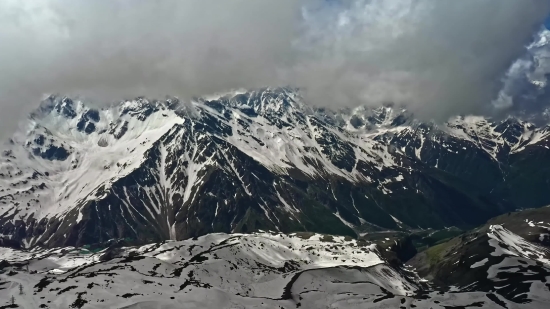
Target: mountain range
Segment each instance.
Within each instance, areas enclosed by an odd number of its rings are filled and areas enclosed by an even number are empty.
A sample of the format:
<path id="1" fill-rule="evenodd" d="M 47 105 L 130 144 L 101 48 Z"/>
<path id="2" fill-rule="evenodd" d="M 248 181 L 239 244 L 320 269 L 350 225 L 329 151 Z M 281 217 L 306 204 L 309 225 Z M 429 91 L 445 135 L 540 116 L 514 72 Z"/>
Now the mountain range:
<path id="1" fill-rule="evenodd" d="M 417 309 L 482 308 L 494 309 L 513 308 L 547 309 L 549 303 L 550 253 L 548 249 L 550 208 L 545 208 L 514 213 L 497 218 L 483 227 L 432 247 L 418 255 L 403 266 L 396 266 L 387 258 L 392 250 L 367 241 L 346 236 L 334 236 L 303 232 L 287 234 L 268 232 L 233 234 L 216 233 L 181 241 L 167 241 L 140 246 L 126 246 L 122 243 L 104 248 L 91 246 L 25 250 L 0 248 L 0 307 L 5 308 L 193 308 L 382 308 Z"/>
<path id="2" fill-rule="evenodd" d="M 153 306 L 211 308 L 544 308 L 549 304 L 550 257 L 549 244 L 550 219 L 549 166 L 550 126 L 529 121 L 530 117 L 489 118 L 478 116 L 456 116 L 445 123 L 423 122 L 399 105 L 333 110 L 306 105 L 298 90 L 287 88 L 267 88 L 205 97 L 186 102 L 171 97 L 164 100 L 132 99 L 98 108 L 84 100 L 60 96 L 47 97 L 2 148 L 0 163 L 0 297 L 0 308 L 149 308 Z M 16 294 L 13 306 L 7 300 Z"/>
<path id="3" fill-rule="evenodd" d="M 0 224 L 4 242 L 29 247 L 80 246 L 122 239 L 137 245 L 165 240 L 181 240 L 214 232 L 243 233 L 265 230 L 284 232 L 311 232 L 355 236 L 375 231 L 395 230 L 408 231 L 454 227 L 469 229 L 485 223 L 489 218 L 518 209 L 539 207 L 550 204 L 549 183 L 549 157 L 550 126 L 541 126 L 513 117 L 497 121 L 477 116 L 460 116 L 441 124 L 417 121 L 408 111 L 395 106 L 365 107 L 335 111 L 312 107 L 304 103 L 298 92 L 288 88 L 265 89 L 200 98 L 186 104 L 174 98 L 158 101 L 139 98 L 100 108 L 89 107 L 83 100 L 51 95 L 31 115 L 23 127 L 3 147 L 0 165 Z"/>

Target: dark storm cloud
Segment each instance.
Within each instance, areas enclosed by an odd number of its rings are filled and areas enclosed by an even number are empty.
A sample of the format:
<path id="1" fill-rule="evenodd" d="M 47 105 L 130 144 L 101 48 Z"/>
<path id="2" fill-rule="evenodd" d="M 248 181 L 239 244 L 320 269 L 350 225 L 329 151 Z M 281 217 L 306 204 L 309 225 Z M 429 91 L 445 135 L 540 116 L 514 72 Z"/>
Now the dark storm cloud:
<path id="1" fill-rule="evenodd" d="M 0 83 L 1 129 L 12 130 L 16 120 L 35 106 L 44 93 L 79 94 L 102 102 L 143 95 L 153 97 L 172 95 L 188 98 L 238 88 L 290 85 L 300 87 L 311 104 L 332 107 L 356 106 L 362 104 L 376 105 L 389 101 L 405 105 L 425 118 L 443 118 L 453 114 L 486 112 L 500 89 L 501 79 L 514 61 L 522 56 L 533 35 L 548 15 L 550 2 L 541 0 L 368 0 L 345 1 L 301 0 L 184 0 L 178 1 L 108 0 L 5 0 L 0 3 Z"/>
<path id="2" fill-rule="evenodd" d="M 306 60 L 301 63 L 305 76 L 296 80 L 307 85 L 313 94 L 321 96 L 316 102 L 322 102 L 328 98 L 335 104 L 377 104 L 381 101 L 391 101 L 403 104 L 420 116 L 441 119 L 459 113 L 488 113 L 492 107 L 491 103 L 502 84 L 502 77 L 515 60 L 524 54 L 527 46 L 541 27 L 550 7 L 550 1 L 491 0 L 486 1 L 470 0 L 454 1 L 372 0 L 353 2 L 345 11 L 320 18 L 313 24 L 317 34 L 305 47 L 320 55 L 311 61 Z M 318 78 L 308 76 L 313 71 Z"/>

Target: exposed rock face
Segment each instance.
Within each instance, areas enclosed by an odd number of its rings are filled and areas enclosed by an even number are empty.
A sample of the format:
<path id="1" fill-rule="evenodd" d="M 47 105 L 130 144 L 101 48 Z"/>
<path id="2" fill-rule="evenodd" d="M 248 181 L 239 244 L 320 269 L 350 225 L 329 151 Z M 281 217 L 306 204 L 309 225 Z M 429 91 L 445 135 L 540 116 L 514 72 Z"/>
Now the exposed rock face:
<path id="1" fill-rule="evenodd" d="M 151 101 L 141 98 L 100 109 L 90 108 L 78 100 L 50 96 L 29 119 L 29 132 L 18 132 L 3 149 L 0 165 L 0 234 L 27 247 L 41 245 L 50 247 L 99 243 L 114 239 L 124 239 L 129 243 L 146 243 L 168 239 L 180 240 L 213 232 L 246 232 L 269 230 L 286 232 L 309 231 L 355 236 L 357 232 L 372 230 L 405 230 L 454 226 L 469 228 L 483 223 L 491 217 L 522 207 L 539 207 L 550 203 L 550 169 L 548 149 L 550 129 L 511 118 L 499 123 L 479 117 L 457 118 L 442 126 L 418 122 L 404 110 L 389 106 L 374 109 L 360 108 L 336 112 L 312 108 L 304 104 L 296 92 L 283 88 L 261 90 L 196 100 L 191 107 L 174 99 Z"/>

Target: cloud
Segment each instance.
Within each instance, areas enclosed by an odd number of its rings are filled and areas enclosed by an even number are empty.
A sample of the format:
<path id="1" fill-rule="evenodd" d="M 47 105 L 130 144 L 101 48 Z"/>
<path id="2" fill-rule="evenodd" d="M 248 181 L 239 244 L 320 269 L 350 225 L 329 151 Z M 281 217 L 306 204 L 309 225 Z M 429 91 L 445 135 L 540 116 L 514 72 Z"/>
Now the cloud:
<path id="1" fill-rule="evenodd" d="M 461 113 L 492 113 L 491 104 L 502 86 L 502 78 L 519 57 L 526 53 L 526 48 L 540 28 L 549 11 L 550 3 L 542 1 L 492 0 L 485 1 L 469 0 L 456 1 L 406 0 L 393 1 L 379 0 L 353 2 L 335 14 L 329 14 L 310 24 L 316 31 L 309 31 L 315 35 L 305 45 L 314 52 L 320 53 L 319 58 L 302 63 L 305 77 L 298 78 L 298 82 L 306 83 L 312 90 L 313 95 L 322 95 L 317 101 L 322 102 L 328 98 L 336 104 L 377 104 L 381 101 L 391 101 L 405 105 L 421 117 L 443 120 L 448 116 Z M 313 72 L 318 78 L 307 76 Z"/>
<path id="2" fill-rule="evenodd" d="M 537 35 L 533 43 L 528 46 L 525 55 L 515 61 L 508 70 L 502 79 L 503 85 L 493 103 L 496 110 L 505 114 L 512 112 L 533 114 L 531 116 L 543 116 L 542 121 L 548 121 L 547 115 L 543 115 L 548 112 L 550 100 L 550 86 L 548 80 L 550 73 L 550 30 L 543 28 Z M 533 121 L 538 117 L 532 117 Z"/>
<path id="3" fill-rule="evenodd" d="M 188 98 L 232 89 L 290 85 L 302 88 L 309 103 L 335 108 L 367 104 L 376 105 L 389 101 L 405 105 L 425 118 L 443 118 L 453 114 L 487 112 L 500 89 L 503 77 L 513 63 L 525 53 L 525 48 L 550 12 L 550 2 L 539 0 L 466 0 L 456 1 L 422 0 L 185 0 L 178 1 L 112 0 L 2 0 L 0 4 L 0 105 L 3 111 L 0 117 L 0 130 L 11 130 L 17 120 L 35 106 L 44 93 L 59 93 L 85 96 L 101 102 L 139 96 L 158 97 L 172 95 Z"/>

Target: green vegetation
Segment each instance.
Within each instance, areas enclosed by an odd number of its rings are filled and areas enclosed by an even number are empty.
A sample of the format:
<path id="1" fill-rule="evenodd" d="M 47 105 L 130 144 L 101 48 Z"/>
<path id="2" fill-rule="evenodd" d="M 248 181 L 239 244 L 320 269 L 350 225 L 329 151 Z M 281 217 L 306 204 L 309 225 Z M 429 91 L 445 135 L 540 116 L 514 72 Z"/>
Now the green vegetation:
<path id="1" fill-rule="evenodd" d="M 462 234 L 464 232 L 457 228 L 450 228 L 436 231 L 429 231 L 418 233 L 412 234 L 411 236 L 413 244 L 419 252 L 423 251 L 427 249 L 436 245 L 444 243 L 457 236 Z"/>
<path id="2" fill-rule="evenodd" d="M 442 257 L 444 251 L 449 247 L 449 243 L 442 243 L 440 244 L 427 249 L 425 252 L 428 261 L 430 265 L 432 265 L 437 264 Z"/>
<path id="3" fill-rule="evenodd" d="M 89 245 L 85 245 L 80 248 L 79 254 L 93 254 L 99 252 L 103 250 L 108 247 L 94 246 L 93 248 Z"/>

